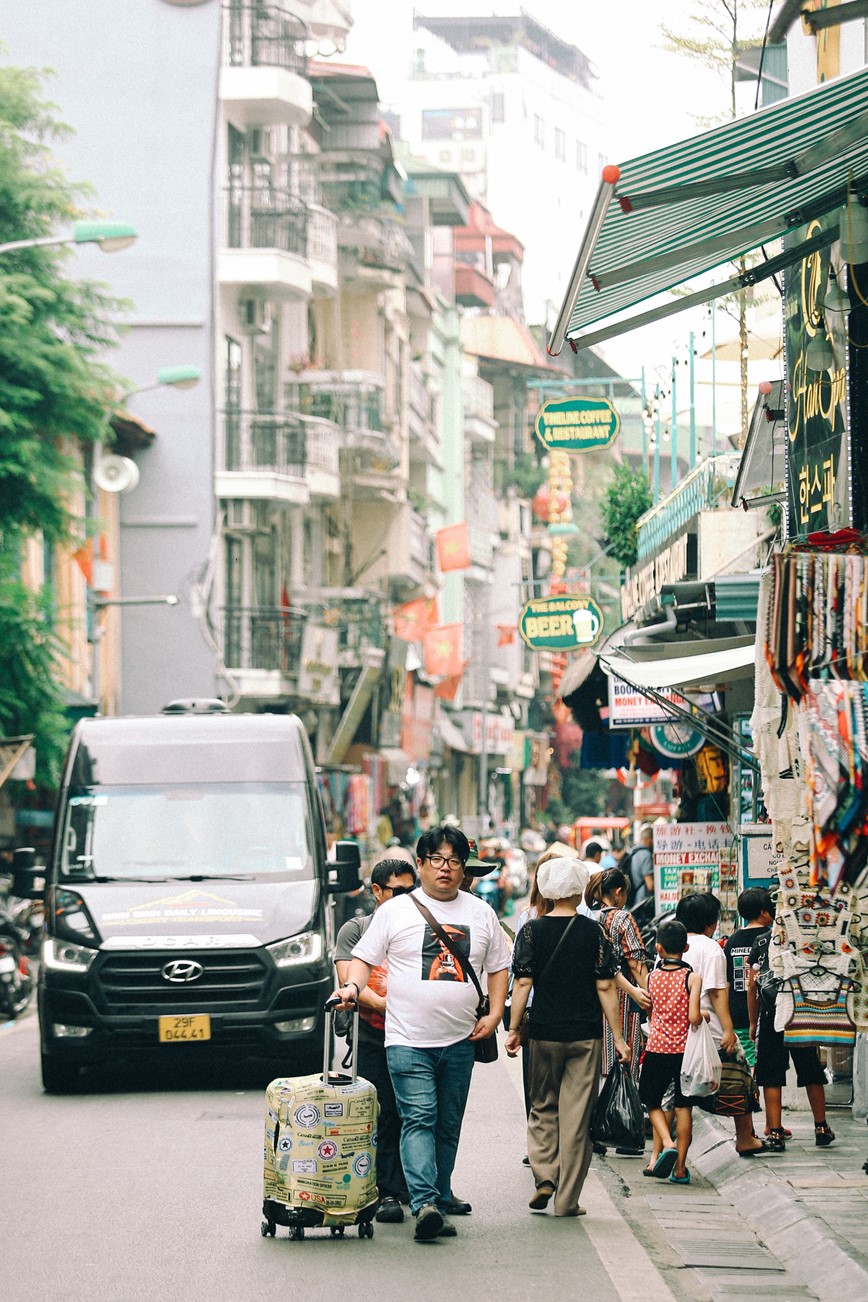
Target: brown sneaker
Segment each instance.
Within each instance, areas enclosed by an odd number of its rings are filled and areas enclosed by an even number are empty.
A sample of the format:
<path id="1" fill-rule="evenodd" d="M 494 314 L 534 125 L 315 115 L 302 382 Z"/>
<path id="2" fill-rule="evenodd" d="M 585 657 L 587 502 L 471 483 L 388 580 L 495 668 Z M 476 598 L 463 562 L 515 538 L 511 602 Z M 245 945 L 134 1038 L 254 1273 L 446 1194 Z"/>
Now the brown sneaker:
<path id="1" fill-rule="evenodd" d="M 544 1210 L 555 1192 L 555 1185 L 549 1181 L 543 1181 L 538 1185 L 534 1194 L 529 1203 L 530 1210 Z"/>

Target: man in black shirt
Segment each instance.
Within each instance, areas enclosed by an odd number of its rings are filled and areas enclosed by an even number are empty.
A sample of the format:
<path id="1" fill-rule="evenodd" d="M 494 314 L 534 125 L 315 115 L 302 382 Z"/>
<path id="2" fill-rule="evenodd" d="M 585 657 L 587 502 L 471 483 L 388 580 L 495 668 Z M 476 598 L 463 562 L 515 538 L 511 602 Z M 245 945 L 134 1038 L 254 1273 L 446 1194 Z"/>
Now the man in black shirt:
<path id="1" fill-rule="evenodd" d="M 752 1068 L 755 1064 L 755 1046 L 750 1037 L 750 1020 L 747 998 L 749 982 L 749 956 L 760 930 L 770 927 L 774 918 L 774 907 L 769 890 L 757 887 L 750 887 L 740 893 L 737 903 L 738 911 L 746 926 L 735 931 L 726 941 L 724 946 L 729 994 L 728 998 L 730 1015 L 736 1035 L 743 1049 L 748 1063 Z"/>
<path id="2" fill-rule="evenodd" d="M 538 892 L 556 903 L 548 916 L 531 920 L 520 930 L 513 954 L 514 989 L 507 1053 L 514 1057 L 520 1046 L 520 1027 L 531 988 L 535 994 L 528 1028 L 530 1060 L 530 1113 L 528 1121 L 528 1154 L 537 1186 L 530 1209 L 542 1211 L 555 1195 L 555 1216 L 579 1216 L 585 1212 L 578 1202 L 591 1158 L 590 1117 L 597 1090 L 602 1052 L 602 1015 L 609 1021 L 618 1060 L 629 1064 L 630 1051 L 623 1038 L 615 982 L 619 963 L 600 925 L 576 912 L 589 878 L 587 864 L 567 858 L 550 860 L 537 869 Z"/>

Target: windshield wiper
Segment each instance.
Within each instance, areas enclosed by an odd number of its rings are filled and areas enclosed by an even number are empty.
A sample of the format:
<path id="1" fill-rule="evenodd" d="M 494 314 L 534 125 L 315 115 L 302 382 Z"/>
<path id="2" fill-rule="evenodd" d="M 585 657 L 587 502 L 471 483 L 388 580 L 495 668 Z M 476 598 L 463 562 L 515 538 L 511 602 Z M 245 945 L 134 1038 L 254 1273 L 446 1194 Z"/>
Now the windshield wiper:
<path id="1" fill-rule="evenodd" d="M 158 877 L 154 878 L 139 876 L 123 876 L 96 875 L 89 877 L 71 879 L 103 884 L 108 883 L 115 883 L 119 884 L 132 883 L 164 884 L 175 879 L 168 877 Z"/>
<path id="2" fill-rule="evenodd" d="M 234 874 L 193 874 L 189 875 L 174 877 L 167 880 L 180 881 L 188 881 L 197 882 L 211 880 L 223 880 L 246 881 L 250 880 L 250 876 Z"/>

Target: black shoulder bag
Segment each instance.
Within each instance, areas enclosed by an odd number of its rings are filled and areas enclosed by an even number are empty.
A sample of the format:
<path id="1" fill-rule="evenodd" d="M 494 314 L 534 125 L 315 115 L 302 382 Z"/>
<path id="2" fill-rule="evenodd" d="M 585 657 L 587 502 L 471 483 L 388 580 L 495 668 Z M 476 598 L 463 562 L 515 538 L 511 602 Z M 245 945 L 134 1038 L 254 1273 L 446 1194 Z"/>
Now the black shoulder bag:
<path id="1" fill-rule="evenodd" d="M 477 1021 L 490 1013 L 490 1000 L 484 992 L 470 960 L 457 949 L 445 931 L 427 907 L 422 904 L 414 894 L 409 897 L 423 916 L 434 933 L 441 942 L 466 970 L 477 992 L 479 999 L 476 1011 Z M 492 1062 L 498 1058 L 498 1047 L 495 1030 L 487 1038 L 474 1041 L 475 1062 Z"/>

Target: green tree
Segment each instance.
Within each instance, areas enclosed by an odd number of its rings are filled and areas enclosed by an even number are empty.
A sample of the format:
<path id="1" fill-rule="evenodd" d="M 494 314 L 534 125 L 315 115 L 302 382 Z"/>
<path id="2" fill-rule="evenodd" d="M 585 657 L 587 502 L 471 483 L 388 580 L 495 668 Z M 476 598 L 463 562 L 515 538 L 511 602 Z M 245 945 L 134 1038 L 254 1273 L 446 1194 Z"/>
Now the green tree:
<path id="1" fill-rule="evenodd" d="M 105 349 L 117 341 L 119 304 L 97 284 L 65 276 L 66 249 L 39 246 L 0 254 L 0 684 L 0 730 L 6 734 L 36 732 L 37 780 L 50 785 L 57 775 L 65 727 L 61 692 L 57 685 L 58 655 L 50 591 L 31 591 L 19 580 L 25 539 L 40 534 L 48 548 L 79 535 L 84 523 L 71 516 L 69 504 L 76 466 L 68 451 L 76 441 L 98 441 L 104 436 L 107 411 L 120 383 L 101 359 Z M 41 238 L 61 233 L 72 221 L 88 216 L 89 189 L 69 181 L 53 160 L 52 143 L 69 132 L 43 97 L 43 74 L 31 69 L 0 67 L 0 243 Z"/>
<path id="2" fill-rule="evenodd" d="M 624 568 L 636 563 L 638 538 L 637 523 L 640 516 L 651 507 L 653 500 L 651 490 L 645 473 L 641 470 L 633 471 L 626 462 L 616 467 L 612 483 L 605 492 L 601 506 L 601 516 L 609 552 Z"/>
<path id="3" fill-rule="evenodd" d="M 579 755 L 577 751 L 572 757 L 570 767 L 563 772 L 562 783 L 562 800 L 570 813 L 568 822 L 580 817 L 595 817 L 605 815 L 609 781 L 601 770 L 579 768 Z"/>

